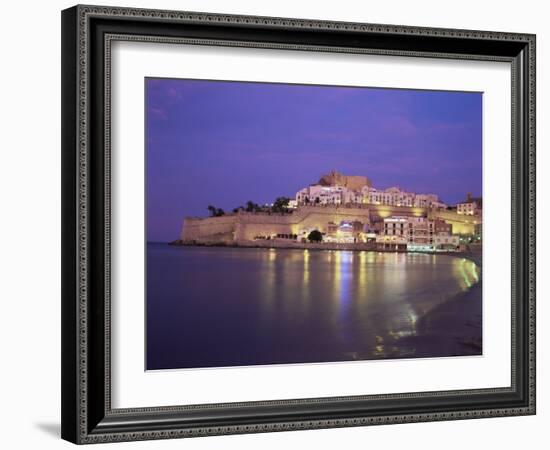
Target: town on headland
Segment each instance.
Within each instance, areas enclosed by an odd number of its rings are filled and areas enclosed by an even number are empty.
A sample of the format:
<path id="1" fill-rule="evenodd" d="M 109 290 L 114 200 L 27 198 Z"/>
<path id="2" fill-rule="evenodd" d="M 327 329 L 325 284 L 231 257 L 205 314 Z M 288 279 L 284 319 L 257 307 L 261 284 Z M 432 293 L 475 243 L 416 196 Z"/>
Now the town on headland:
<path id="1" fill-rule="evenodd" d="M 407 192 L 396 187 L 381 190 L 373 187 L 371 182 L 366 176 L 350 176 L 333 171 L 320 178 L 318 182 L 299 190 L 293 198 L 279 197 L 270 205 L 258 205 L 250 201 L 228 213 L 214 206 L 208 206 L 209 217 L 185 217 L 179 238 L 173 245 L 191 245 L 348 250 L 443 252 L 480 252 L 482 237 L 482 199 L 468 194 L 463 201 L 455 205 L 448 205 L 441 201 L 436 194 L 430 194 Z"/>

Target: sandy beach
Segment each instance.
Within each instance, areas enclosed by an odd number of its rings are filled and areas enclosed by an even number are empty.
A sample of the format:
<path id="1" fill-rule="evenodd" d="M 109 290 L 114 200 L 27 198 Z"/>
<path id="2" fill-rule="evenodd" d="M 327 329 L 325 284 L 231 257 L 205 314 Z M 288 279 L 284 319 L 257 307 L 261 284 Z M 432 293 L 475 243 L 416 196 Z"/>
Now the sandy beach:
<path id="1" fill-rule="evenodd" d="M 482 355 L 482 279 L 481 275 L 482 265 L 481 253 L 469 253 L 460 255 L 475 262 L 478 268 L 479 282 L 473 285 L 466 291 L 460 293 L 429 311 L 418 319 L 416 326 L 417 335 L 405 337 L 396 340 L 394 347 L 396 351 L 406 357 L 418 357 L 439 355 L 443 356 L 463 355 Z"/>

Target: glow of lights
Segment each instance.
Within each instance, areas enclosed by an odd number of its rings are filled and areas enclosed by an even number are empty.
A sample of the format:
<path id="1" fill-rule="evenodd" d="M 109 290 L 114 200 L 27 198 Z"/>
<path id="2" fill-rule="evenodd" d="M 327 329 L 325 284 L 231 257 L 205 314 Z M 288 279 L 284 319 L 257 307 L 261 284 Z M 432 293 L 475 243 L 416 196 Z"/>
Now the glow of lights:
<path id="1" fill-rule="evenodd" d="M 310 257 L 309 252 L 306 248 L 303 252 L 303 259 L 304 263 L 303 272 L 303 279 L 304 285 L 308 286 L 309 280 L 309 259 Z"/>
<path id="2" fill-rule="evenodd" d="M 409 314 L 409 320 L 413 328 L 415 328 L 417 321 L 417 316 L 414 311 L 410 310 L 408 316 Z"/>
<path id="3" fill-rule="evenodd" d="M 467 287 L 470 288 L 471 286 L 471 284 L 468 278 L 464 268 L 464 264 L 466 260 L 463 258 L 461 262 L 461 264 L 460 268 L 463 279 Z"/>
<path id="4" fill-rule="evenodd" d="M 472 269 L 472 275 L 477 284 L 479 280 L 479 279 L 475 265 L 475 264 L 472 263 L 471 267 Z"/>

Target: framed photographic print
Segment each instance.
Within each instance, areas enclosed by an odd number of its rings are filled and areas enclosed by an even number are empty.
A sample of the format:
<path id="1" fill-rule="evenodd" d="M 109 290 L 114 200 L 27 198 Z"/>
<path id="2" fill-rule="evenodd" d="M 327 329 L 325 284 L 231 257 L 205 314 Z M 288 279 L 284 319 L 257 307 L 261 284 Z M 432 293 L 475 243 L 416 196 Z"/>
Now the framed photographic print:
<path id="1" fill-rule="evenodd" d="M 535 414 L 535 35 L 91 6 L 76 6 L 62 12 L 62 189 L 63 193 L 62 392 L 62 437 L 75 444 Z"/>

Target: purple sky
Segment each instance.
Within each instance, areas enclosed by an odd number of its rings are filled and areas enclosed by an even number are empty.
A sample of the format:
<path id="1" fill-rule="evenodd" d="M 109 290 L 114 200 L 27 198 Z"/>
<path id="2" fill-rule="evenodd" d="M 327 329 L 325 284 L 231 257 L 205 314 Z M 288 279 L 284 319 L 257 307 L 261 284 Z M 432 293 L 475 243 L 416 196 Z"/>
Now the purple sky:
<path id="1" fill-rule="evenodd" d="M 293 197 L 297 190 L 317 181 L 321 175 L 335 169 L 347 175 L 367 175 L 378 189 L 396 186 L 411 192 L 438 194 L 443 201 L 452 204 L 465 198 L 468 191 L 481 196 L 482 180 L 482 94 L 474 93 L 256 83 L 163 79 L 146 79 L 147 185 L 147 240 L 163 242 L 177 239 L 184 216 L 206 216 L 210 204 L 228 211 L 251 200 L 257 203 L 269 203 L 279 196 Z"/>

